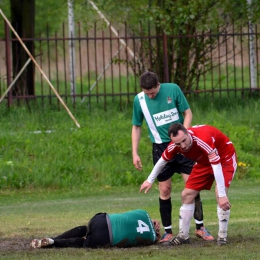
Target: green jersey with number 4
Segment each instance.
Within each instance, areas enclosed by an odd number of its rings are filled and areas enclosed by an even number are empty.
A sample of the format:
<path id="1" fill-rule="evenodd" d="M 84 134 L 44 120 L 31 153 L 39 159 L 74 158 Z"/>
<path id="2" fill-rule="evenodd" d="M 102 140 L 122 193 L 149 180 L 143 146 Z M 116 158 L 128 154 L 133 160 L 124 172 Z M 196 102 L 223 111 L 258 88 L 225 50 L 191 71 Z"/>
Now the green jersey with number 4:
<path id="1" fill-rule="evenodd" d="M 153 244 L 156 240 L 156 232 L 152 221 L 148 213 L 144 210 L 137 209 L 139 210 L 135 210 L 123 213 L 117 214 L 107 214 L 108 220 L 108 224 L 110 236 L 111 246 L 124 247 L 138 246 L 149 245 Z"/>

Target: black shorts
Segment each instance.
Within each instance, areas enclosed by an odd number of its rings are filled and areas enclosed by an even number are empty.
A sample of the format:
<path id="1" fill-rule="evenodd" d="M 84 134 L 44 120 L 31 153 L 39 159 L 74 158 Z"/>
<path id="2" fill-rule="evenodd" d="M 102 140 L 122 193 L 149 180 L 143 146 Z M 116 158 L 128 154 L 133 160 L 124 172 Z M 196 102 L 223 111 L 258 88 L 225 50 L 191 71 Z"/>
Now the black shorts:
<path id="1" fill-rule="evenodd" d="M 181 154 L 177 154 L 174 158 L 167 163 L 158 176 L 157 179 L 160 182 L 165 181 L 172 177 L 175 173 L 181 173 L 190 174 L 191 171 L 194 164 L 195 163 L 191 160 L 185 157 Z M 160 158 L 162 154 L 167 147 L 169 143 L 165 143 L 159 144 L 153 143 L 153 160 L 154 166 L 156 163 Z"/>
<path id="2" fill-rule="evenodd" d="M 107 213 L 98 213 L 89 221 L 88 226 L 88 231 L 85 242 L 84 243 L 84 247 L 96 248 L 101 247 L 109 247 L 110 245 L 110 240 L 108 227 L 106 217 Z"/>

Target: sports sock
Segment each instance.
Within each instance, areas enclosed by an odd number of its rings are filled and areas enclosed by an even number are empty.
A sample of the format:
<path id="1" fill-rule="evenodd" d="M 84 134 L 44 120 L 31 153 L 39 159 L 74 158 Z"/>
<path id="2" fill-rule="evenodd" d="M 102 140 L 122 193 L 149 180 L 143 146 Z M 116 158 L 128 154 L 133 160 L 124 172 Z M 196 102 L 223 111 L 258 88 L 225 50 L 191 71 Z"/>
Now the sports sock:
<path id="1" fill-rule="evenodd" d="M 53 246 L 58 247 L 62 247 L 66 248 L 68 247 L 79 248 L 83 248 L 85 240 L 85 238 L 78 237 L 80 238 L 75 238 L 59 239 L 54 239 L 54 243 Z"/>
<path id="2" fill-rule="evenodd" d="M 198 193 L 198 194 L 195 198 L 195 203 L 194 218 L 196 226 L 196 229 L 200 229 L 200 228 L 205 225 L 203 225 L 203 211 L 202 204 L 200 196 L 200 193 Z"/>
<path id="3" fill-rule="evenodd" d="M 225 211 L 218 206 L 217 207 L 217 213 L 219 222 L 219 226 L 218 237 L 222 238 L 227 237 L 228 224 L 230 215 L 230 210 Z"/>
<path id="4" fill-rule="evenodd" d="M 170 233 L 172 233 L 172 207 L 171 198 L 170 198 L 166 200 L 162 200 L 160 197 L 159 199 L 159 205 L 161 218 L 163 226 L 164 226 L 165 232 Z"/>
<path id="5" fill-rule="evenodd" d="M 190 225 L 191 220 L 194 213 L 195 203 L 191 204 L 183 204 L 180 209 L 179 227 L 179 236 L 185 239 L 188 237 L 189 237 L 189 233 Z"/>
<path id="6" fill-rule="evenodd" d="M 63 239 L 74 238 L 85 237 L 87 233 L 88 229 L 88 227 L 84 225 L 85 226 L 79 226 L 69 230 L 60 235 L 55 237 L 54 239 Z"/>

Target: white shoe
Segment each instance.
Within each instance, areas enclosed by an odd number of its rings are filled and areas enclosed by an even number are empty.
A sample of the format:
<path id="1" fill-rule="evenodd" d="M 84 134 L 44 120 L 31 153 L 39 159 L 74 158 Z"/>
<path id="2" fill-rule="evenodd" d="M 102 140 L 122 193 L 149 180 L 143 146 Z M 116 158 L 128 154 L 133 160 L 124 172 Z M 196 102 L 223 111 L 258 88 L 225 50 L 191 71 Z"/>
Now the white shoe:
<path id="1" fill-rule="evenodd" d="M 227 238 L 225 237 L 222 238 L 218 237 L 217 241 L 217 245 L 221 246 L 224 245 L 228 244 Z"/>
<path id="2" fill-rule="evenodd" d="M 54 243 L 53 239 L 48 238 L 45 238 L 41 239 L 33 239 L 30 245 L 32 249 L 33 248 L 39 248 L 48 246 Z"/>

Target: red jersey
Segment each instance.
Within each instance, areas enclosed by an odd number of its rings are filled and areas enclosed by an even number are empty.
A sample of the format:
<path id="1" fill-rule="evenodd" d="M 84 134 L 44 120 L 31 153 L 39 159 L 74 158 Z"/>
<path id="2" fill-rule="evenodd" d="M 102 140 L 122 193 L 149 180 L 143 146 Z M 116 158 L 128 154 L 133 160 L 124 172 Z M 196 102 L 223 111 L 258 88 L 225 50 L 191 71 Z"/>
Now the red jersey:
<path id="1" fill-rule="evenodd" d="M 171 160 L 177 153 L 181 153 L 186 157 L 191 159 L 199 164 L 205 165 L 216 164 L 220 163 L 225 160 L 226 161 L 232 157 L 235 152 L 234 146 L 227 136 L 222 133 L 221 131 L 214 127 L 206 125 L 198 125 L 187 129 L 191 137 L 191 145 L 189 149 L 184 151 L 179 147 L 172 142 L 170 142 L 167 148 L 162 155 L 162 158 L 167 161 Z"/>

